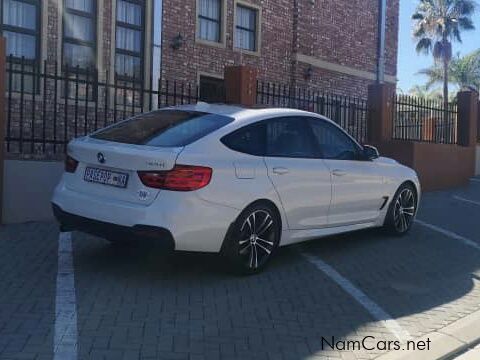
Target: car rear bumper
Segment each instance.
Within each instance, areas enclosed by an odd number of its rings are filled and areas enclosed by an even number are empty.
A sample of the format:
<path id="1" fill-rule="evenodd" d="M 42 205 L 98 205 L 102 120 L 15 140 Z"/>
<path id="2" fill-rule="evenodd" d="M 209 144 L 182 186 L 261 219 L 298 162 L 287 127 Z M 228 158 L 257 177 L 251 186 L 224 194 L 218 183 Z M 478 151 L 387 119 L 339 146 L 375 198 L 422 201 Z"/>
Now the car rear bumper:
<path id="1" fill-rule="evenodd" d="M 184 192 L 162 191 L 152 204 L 141 205 L 79 192 L 68 188 L 62 179 L 56 188 L 51 202 L 65 213 L 75 216 L 73 223 L 77 229 L 105 237 L 118 229 L 123 234 L 138 234 L 138 229 L 165 229 L 170 233 L 175 245 L 175 250 L 201 252 L 219 252 L 230 224 L 236 220 L 240 210 L 201 199 L 193 192 Z M 59 217 L 60 222 L 72 222 L 72 217 Z M 86 227 L 84 219 L 90 219 Z M 94 220 L 96 226 L 90 226 Z M 78 217 L 84 221 L 79 221 Z"/>
<path id="2" fill-rule="evenodd" d="M 52 203 L 52 207 L 54 215 L 60 224 L 63 231 L 71 231 L 76 230 L 104 238 L 110 239 L 114 241 L 118 241 L 134 239 L 138 241 L 144 241 L 153 242 L 169 251 L 175 250 L 175 244 L 172 234 L 166 229 L 159 227 L 140 225 L 136 225 L 131 227 L 95 220 L 69 213 L 63 210 L 57 205 Z"/>

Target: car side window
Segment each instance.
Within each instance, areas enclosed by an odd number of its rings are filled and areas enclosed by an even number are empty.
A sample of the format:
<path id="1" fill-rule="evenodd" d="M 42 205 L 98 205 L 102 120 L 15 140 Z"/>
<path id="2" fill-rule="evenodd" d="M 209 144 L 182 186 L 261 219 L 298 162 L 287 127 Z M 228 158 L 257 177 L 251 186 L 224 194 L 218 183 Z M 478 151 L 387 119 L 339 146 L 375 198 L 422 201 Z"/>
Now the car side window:
<path id="1" fill-rule="evenodd" d="M 266 121 L 266 156 L 275 157 L 306 158 L 313 158 L 318 157 L 318 149 L 316 148 L 310 128 L 304 118 L 300 117 L 286 117 L 284 118 L 274 118 Z"/>
<path id="2" fill-rule="evenodd" d="M 225 136 L 221 139 L 222 143 L 232 150 L 251 155 L 260 156 L 264 156 L 266 144 L 265 137 L 265 124 L 264 122 L 246 126 Z"/>
<path id="3" fill-rule="evenodd" d="M 326 159 L 345 160 L 358 160 L 359 156 L 359 147 L 356 143 L 340 129 L 324 120 L 312 118 L 308 120 L 321 153 L 322 158 Z"/>

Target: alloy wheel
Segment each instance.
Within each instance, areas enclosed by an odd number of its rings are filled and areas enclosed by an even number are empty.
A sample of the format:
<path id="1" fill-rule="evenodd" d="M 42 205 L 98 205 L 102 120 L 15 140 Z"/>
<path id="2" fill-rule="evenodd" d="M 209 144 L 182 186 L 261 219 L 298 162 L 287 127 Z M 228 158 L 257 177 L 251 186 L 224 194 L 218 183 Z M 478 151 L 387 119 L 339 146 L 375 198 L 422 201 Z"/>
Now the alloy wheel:
<path id="1" fill-rule="evenodd" d="M 276 230 L 277 232 L 275 221 L 268 211 L 262 210 L 255 210 L 245 219 L 240 229 L 240 234 L 238 244 L 239 245 L 238 250 L 241 257 L 242 261 L 247 268 L 254 270 L 264 265 L 267 261 L 275 248 Z"/>
<path id="2" fill-rule="evenodd" d="M 394 225 L 396 229 L 399 233 L 403 233 L 407 231 L 410 227 L 414 219 L 416 209 L 416 205 L 415 196 L 413 192 L 410 188 L 406 188 L 401 191 L 396 200 L 394 206 L 394 211 L 393 215 L 394 219 Z"/>

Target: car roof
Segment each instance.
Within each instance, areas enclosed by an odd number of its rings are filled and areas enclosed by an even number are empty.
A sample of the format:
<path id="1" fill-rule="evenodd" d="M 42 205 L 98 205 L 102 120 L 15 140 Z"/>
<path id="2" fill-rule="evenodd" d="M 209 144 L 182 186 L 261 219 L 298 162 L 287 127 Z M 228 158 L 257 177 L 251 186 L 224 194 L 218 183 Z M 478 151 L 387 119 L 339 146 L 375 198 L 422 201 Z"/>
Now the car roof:
<path id="1" fill-rule="evenodd" d="M 202 102 L 198 102 L 197 104 L 173 106 L 167 109 L 172 109 L 203 112 L 220 115 L 228 116 L 234 119 L 233 122 L 222 129 L 230 132 L 232 127 L 237 128 L 243 125 L 244 120 L 248 124 L 249 120 L 260 118 L 264 118 L 282 116 L 291 116 L 300 115 L 320 118 L 330 123 L 341 130 L 359 146 L 361 146 L 357 140 L 332 120 L 322 115 L 315 113 L 302 110 L 287 108 L 250 108 L 239 105 L 215 104 Z"/>
<path id="2" fill-rule="evenodd" d="M 171 107 L 169 109 L 185 110 L 203 112 L 220 115 L 228 116 L 233 118 L 236 120 L 248 119 L 252 117 L 259 116 L 298 115 L 300 114 L 305 115 L 309 115 L 317 117 L 320 115 L 301 110 L 286 108 L 250 108 L 237 105 L 215 104 L 199 102 L 198 104 L 183 105 Z"/>

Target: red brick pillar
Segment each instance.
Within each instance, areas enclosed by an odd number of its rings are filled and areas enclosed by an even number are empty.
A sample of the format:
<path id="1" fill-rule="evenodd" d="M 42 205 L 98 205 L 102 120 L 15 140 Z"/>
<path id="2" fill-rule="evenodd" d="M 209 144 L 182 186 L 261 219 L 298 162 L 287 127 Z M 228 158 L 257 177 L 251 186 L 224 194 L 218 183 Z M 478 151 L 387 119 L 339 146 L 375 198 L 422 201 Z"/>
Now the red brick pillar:
<path id="1" fill-rule="evenodd" d="M 391 141 L 393 133 L 393 114 L 392 110 L 393 104 L 392 104 L 394 93 L 394 87 L 389 84 L 373 84 L 368 87 L 368 120 L 367 118 L 368 141 L 372 144 L 379 145 L 383 143 Z"/>
<path id="2" fill-rule="evenodd" d="M 457 97 L 458 107 L 457 130 L 457 141 L 458 145 L 469 147 L 476 145 L 477 137 L 478 108 L 478 93 L 471 91 L 463 91 L 458 93 Z"/>
<path id="3" fill-rule="evenodd" d="M 246 106 L 250 107 L 256 104 L 257 70 L 251 67 L 245 66 L 227 66 L 225 69 L 224 76 L 226 97 L 226 103 Z"/>

